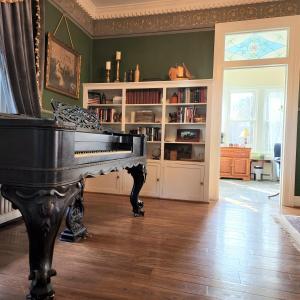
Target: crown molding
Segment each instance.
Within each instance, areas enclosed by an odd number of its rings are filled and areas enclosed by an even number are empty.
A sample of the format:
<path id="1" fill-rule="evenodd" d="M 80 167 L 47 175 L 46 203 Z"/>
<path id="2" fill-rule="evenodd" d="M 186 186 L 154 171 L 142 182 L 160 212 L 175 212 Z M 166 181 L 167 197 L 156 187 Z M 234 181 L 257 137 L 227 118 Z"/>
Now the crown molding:
<path id="1" fill-rule="evenodd" d="M 194 30 L 200 30 L 206 28 L 214 28 L 216 23 L 231 22 L 244 20 L 268 18 L 300 14 L 300 0 L 283 0 L 277 1 L 227 7 L 211 9 L 207 9 L 192 11 L 180 12 L 169 14 L 165 14 L 124 18 L 99 20 L 95 21 L 94 33 L 96 38 L 129 36 L 171 32 L 180 32 Z"/>
<path id="2" fill-rule="evenodd" d="M 294 15 L 300 14 L 300 0 L 287 0 L 265 1 L 253 4 L 247 4 L 206 9 L 151 15 L 122 18 L 94 20 L 76 1 L 80 0 L 48 0 L 52 3 L 66 13 L 66 15 L 93 38 L 106 38 L 144 35 L 203 30 L 209 28 L 214 28 L 216 23 L 276 17 Z M 246 3 L 245 1 L 237 0 L 226 0 L 226 4 L 230 1 Z M 94 3 L 90 0 L 84 0 L 85 4 Z M 191 0 L 185 0 L 186 3 Z"/>
<path id="3" fill-rule="evenodd" d="M 64 13 L 75 23 L 84 31 L 91 37 L 95 36 L 94 35 L 94 22 L 92 18 L 90 17 L 86 11 L 82 9 L 80 5 L 74 0 L 47 0 L 52 4 L 58 9 Z"/>
<path id="4" fill-rule="evenodd" d="M 140 0 L 140 2 L 135 3 L 112 5 L 107 5 L 99 6 L 95 5 L 93 1 L 89 0 L 75 0 L 87 13 L 91 18 L 95 20 L 110 19 L 131 17 L 155 15 L 161 14 L 182 12 L 198 10 L 218 8 L 232 6 L 236 6 L 250 4 L 254 4 L 272 1 L 272 0 L 208 0 L 204 1 L 194 0 L 158 0 L 146 1 Z M 274 2 L 281 0 L 273 0 Z"/>

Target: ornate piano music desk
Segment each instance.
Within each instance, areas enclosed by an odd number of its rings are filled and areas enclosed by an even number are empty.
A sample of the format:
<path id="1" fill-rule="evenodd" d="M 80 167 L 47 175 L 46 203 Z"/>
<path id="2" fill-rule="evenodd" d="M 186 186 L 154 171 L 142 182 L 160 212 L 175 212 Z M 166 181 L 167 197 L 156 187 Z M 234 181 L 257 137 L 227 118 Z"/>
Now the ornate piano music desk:
<path id="1" fill-rule="evenodd" d="M 55 241 L 62 220 L 68 208 L 66 222 L 67 228 L 60 238 L 70 241 L 86 235 L 86 229 L 82 223 L 83 211 L 83 191 L 85 178 L 105 174 L 123 169 L 127 169 L 134 179 L 134 183 L 130 197 L 130 201 L 133 209 L 134 216 L 140 216 L 144 215 L 143 202 L 137 198 L 144 183 L 146 174 L 146 158 L 145 137 L 141 135 L 136 135 L 108 132 L 103 131 L 99 126 L 96 116 L 78 107 L 69 106 L 58 103 L 54 105 L 55 120 L 30 118 L 14 115 L 0 115 L 0 179 L 2 195 L 13 203 L 14 207 L 19 209 L 26 224 L 29 241 L 29 254 L 30 272 L 29 279 L 31 283 L 29 299 L 35 300 L 54 299 L 54 291 L 51 284 L 51 277 L 57 274 L 52 267 L 52 260 Z"/>

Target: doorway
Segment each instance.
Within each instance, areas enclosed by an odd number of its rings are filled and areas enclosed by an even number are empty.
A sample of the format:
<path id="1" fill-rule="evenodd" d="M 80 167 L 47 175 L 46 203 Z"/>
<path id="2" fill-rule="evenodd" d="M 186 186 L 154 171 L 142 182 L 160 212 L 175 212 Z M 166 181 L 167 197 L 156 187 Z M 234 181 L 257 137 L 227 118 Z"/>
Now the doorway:
<path id="1" fill-rule="evenodd" d="M 274 208 L 280 207 L 280 192 L 281 148 L 283 148 L 283 135 L 286 92 L 287 66 L 269 66 L 225 69 L 223 76 L 222 115 L 221 132 L 220 159 L 220 198 L 230 201 L 235 200 L 254 206 L 260 206 L 269 205 Z"/>
<path id="2" fill-rule="evenodd" d="M 295 196 L 295 180 L 297 137 L 298 109 L 299 88 L 300 52 L 300 38 L 297 32 L 300 25 L 300 16 L 285 17 L 252 20 L 228 23 L 224 23 L 216 24 L 215 39 L 214 64 L 214 78 L 213 109 L 214 121 L 210 129 L 210 145 L 209 196 L 210 200 L 219 200 L 220 155 L 220 139 L 222 124 L 222 113 L 223 83 L 226 70 L 253 68 L 268 67 L 277 67 L 284 66 L 286 69 L 286 83 L 284 119 L 285 123 L 283 129 L 283 138 L 281 156 L 280 197 L 282 205 L 289 206 L 299 206 L 300 202 L 300 197 Z"/>

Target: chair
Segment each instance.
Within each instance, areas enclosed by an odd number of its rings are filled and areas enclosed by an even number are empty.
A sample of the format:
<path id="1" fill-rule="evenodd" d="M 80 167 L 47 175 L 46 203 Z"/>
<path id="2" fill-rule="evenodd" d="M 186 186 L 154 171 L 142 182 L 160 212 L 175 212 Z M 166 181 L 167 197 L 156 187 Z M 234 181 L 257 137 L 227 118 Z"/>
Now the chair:
<path id="1" fill-rule="evenodd" d="M 274 146 L 274 159 L 276 174 L 277 178 L 280 178 L 280 170 L 281 152 L 281 143 L 275 143 Z M 279 195 L 280 194 L 279 192 L 272 195 L 268 196 L 268 198 L 271 198 Z"/>

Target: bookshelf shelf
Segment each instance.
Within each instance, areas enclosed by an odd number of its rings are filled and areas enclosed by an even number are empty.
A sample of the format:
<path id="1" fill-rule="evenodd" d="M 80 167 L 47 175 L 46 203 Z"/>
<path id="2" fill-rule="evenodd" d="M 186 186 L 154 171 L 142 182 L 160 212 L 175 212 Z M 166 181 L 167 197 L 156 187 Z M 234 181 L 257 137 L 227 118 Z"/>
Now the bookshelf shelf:
<path id="1" fill-rule="evenodd" d="M 127 107 L 137 107 L 142 106 L 147 107 L 158 106 L 162 106 L 162 104 L 126 104 Z"/>
<path id="2" fill-rule="evenodd" d="M 173 81 L 110 83 L 89 83 L 83 84 L 83 107 L 93 109 L 102 119 L 101 124 L 126 133 L 143 134 L 147 135 L 146 147 L 147 151 L 147 180 L 142 190 L 141 195 L 159 198 L 192 200 L 193 201 L 208 201 L 208 187 L 210 152 L 209 152 L 211 113 L 211 80 L 182 80 Z M 125 172 L 118 175 L 119 180 L 114 176 L 108 177 L 107 181 L 97 184 L 89 191 L 107 192 L 107 187 L 112 186 L 110 193 L 129 194 L 132 187 L 131 177 Z M 121 101 L 121 104 L 105 103 L 103 99 L 110 101 Z M 192 135 L 189 141 L 185 141 L 186 136 Z M 95 104 L 100 98 L 101 104 Z M 92 103 L 88 103 L 89 96 Z M 190 140 L 197 140 L 200 142 L 194 142 Z M 177 102 L 172 98 L 177 97 Z M 183 140 L 183 143 L 175 140 Z M 115 120 L 121 122 L 111 122 Z"/>
<path id="3" fill-rule="evenodd" d="M 176 106 L 200 106 L 207 105 L 207 103 L 167 103 L 166 106 L 171 106 L 169 107 Z"/>
<path id="4" fill-rule="evenodd" d="M 122 107 L 122 104 L 91 104 L 93 105 L 89 104 L 88 107 L 89 108 L 104 107 Z"/>
<path id="5" fill-rule="evenodd" d="M 147 143 L 152 144 L 159 144 L 162 142 L 160 141 L 147 141 Z"/>
<path id="6" fill-rule="evenodd" d="M 127 122 L 124 124 L 129 125 L 154 125 L 161 126 L 162 124 L 163 123 L 159 123 L 145 122 Z"/>
<path id="7" fill-rule="evenodd" d="M 205 142 L 204 141 L 196 142 L 175 142 L 177 141 L 171 142 L 166 141 L 163 143 L 168 144 L 185 144 L 200 145 L 205 145 Z"/>
<path id="8" fill-rule="evenodd" d="M 177 122 L 179 123 L 175 122 L 168 122 L 164 124 L 167 125 L 206 125 L 206 122 L 200 122 L 194 123 L 196 122 Z"/>

